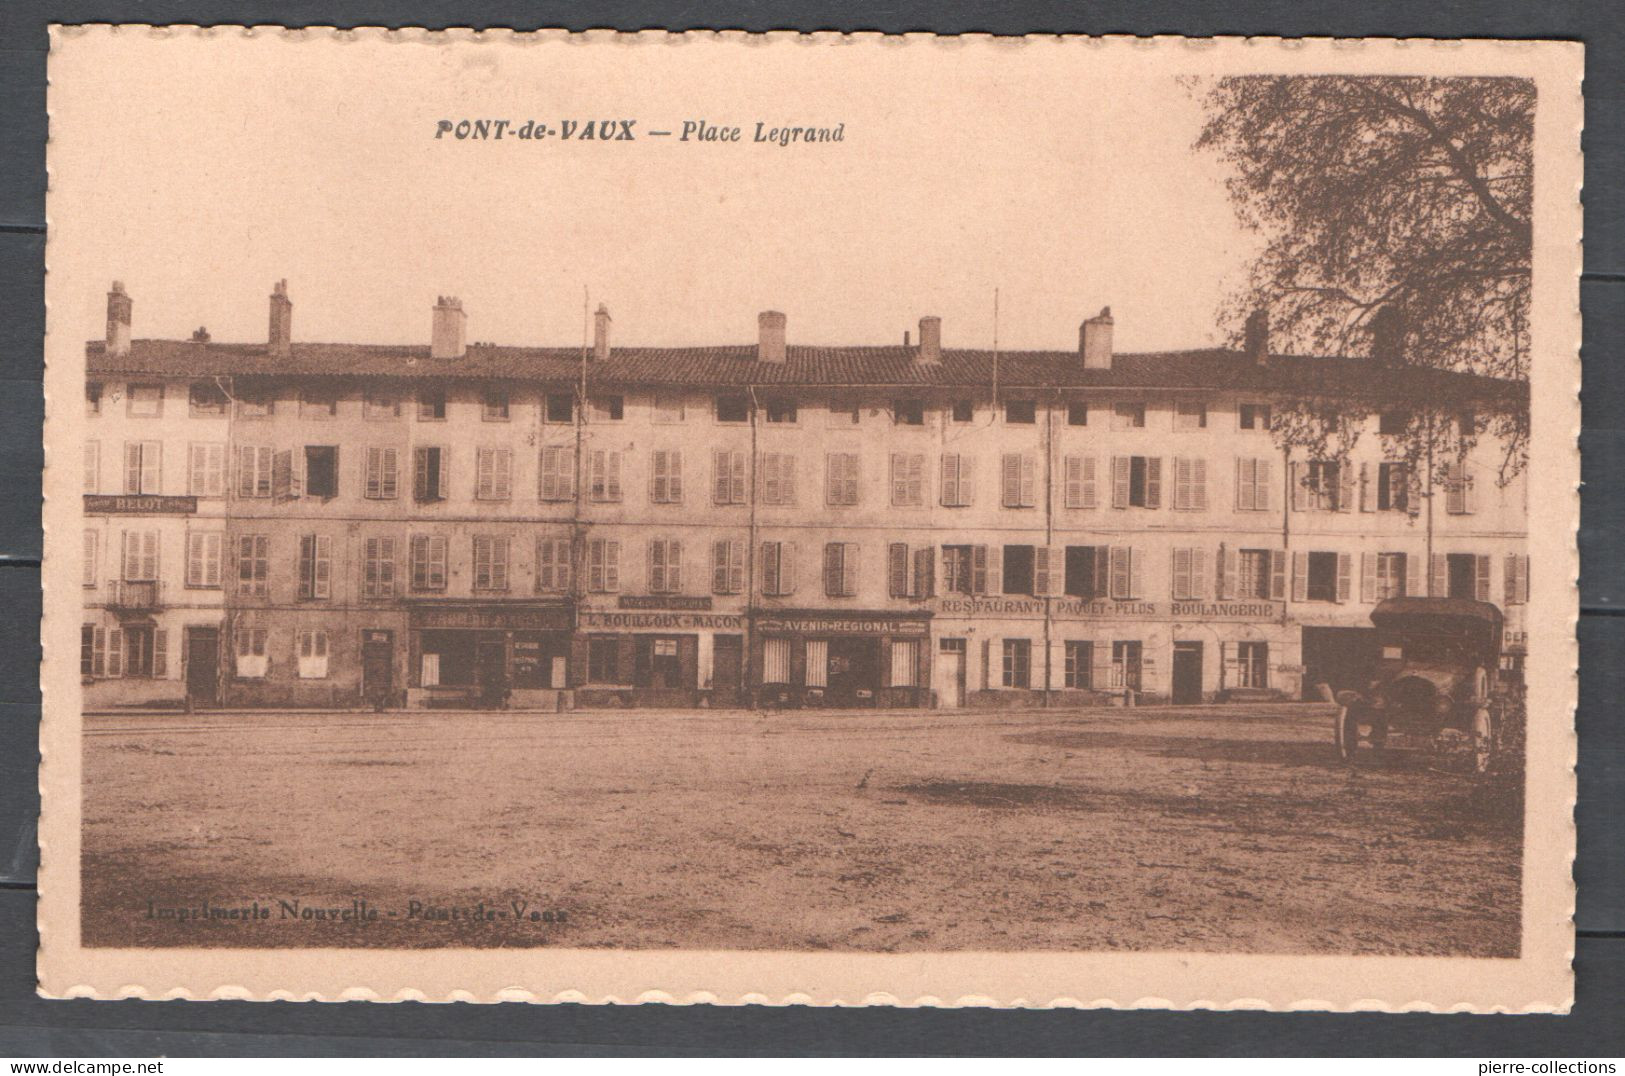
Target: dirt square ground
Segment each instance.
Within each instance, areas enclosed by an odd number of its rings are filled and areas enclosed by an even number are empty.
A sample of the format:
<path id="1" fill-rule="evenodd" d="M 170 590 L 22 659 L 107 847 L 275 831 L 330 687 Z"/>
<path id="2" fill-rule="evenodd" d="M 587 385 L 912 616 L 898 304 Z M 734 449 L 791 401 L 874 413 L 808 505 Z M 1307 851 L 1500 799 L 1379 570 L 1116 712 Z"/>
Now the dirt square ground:
<path id="1" fill-rule="evenodd" d="M 1517 955 L 1522 807 L 1516 785 L 1437 772 L 1412 759 L 1353 769 L 1336 761 L 1325 706 L 1277 706 L 954 714 L 941 712 L 234 714 L 86 718 L 82 925 L 86 944 L 104 946 L 527 946 L 866 950 L 1192 950 L 1229 952 Z"/>

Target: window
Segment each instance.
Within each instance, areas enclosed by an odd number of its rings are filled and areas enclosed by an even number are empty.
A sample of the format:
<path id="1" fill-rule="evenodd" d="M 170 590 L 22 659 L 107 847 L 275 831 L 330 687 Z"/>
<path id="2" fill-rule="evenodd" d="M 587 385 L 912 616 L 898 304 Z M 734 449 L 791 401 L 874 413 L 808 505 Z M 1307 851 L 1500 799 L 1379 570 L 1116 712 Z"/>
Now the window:
<path id="1" fill-rule="evenodd" d="M 588 641 L 588 678 L 591 683 L 617 683 L 619 679 L 619 639 L 614 636 L 591 636 Z"/>
<path id="2" fill-rule="evenodd" d="M 892 505 L 902 507 L 923 506 L 923 470 L 925 457 L 921 454 L 892 453 L 890 462 L 891 498 Z"/>
<path id="3" fill-rule="evenodd" d="M 1260 432 L 1270 431 L 1272 419 L 1271 407 L 1267 404 L 1243 403 L 1238 406 L 1238 425 L 1241 430 Z"/>
<path id="4" fill-rule="evenodd" d="M 237 462 L 237 494 L 243 498 L 269 498 L 272 492 L 272 476 L 273 454 L 271 447 L 238 445 Z"/>
<path id="5" fill-rule="evenodd" d="M 393 597 L 395 593 L 396 563 L 395 539 L 391 537 L 368 537 L 363 544 L 363 566 L 362 597 L 372 599 Z"/>
<path id="6" fill-rule="evenodd" d="M 1111 426 L 1112 430 L 1122 430 L 1144 428 L 1146 424 L 1146 405 L 1142 403 L 1119 403 L 1114 405 Z"/>
<path id="7" fill-rule="evenodd" d="M 545 502 L 570 501 L 574 496 L 573 454 L 568 446 L 550 445 L 540 449 L 539 474 L 539 499 Z"/>
<path id="8" fill-rule="evenodd" d="M 826 503 L 833 506 L 856 506 L 859 501 L 859 455 L 852 453 L 831 453 L 826 456 Z"/>
<path id="9" fill-rule="evenodd" d="M 1136 639 L 1131 641 L 1114 641 L 1112 645 L 1112 664 L 1111 669 L 1112 687 L 1122 690 L 1138 692 L 1142 690 L 1142 643 Z"/>
<path id="10" fill-rule="evenodd" d="M 85 389 L 86 414 L 90 416 L 100 415 L 103 389 L 102 383 L 97 381 L 87 381 Z"/>
<path id="11" fill-rule="evenodd" d="M 798 456 L 788 453 L 765 453 L 760 458 L 761 502 L 766 505 L 783 506 L 796 504 L 796 479 Z"/>
<path id="12" fill-rule="evenodd" d="M 1407 557 L 1401 551 L 1365 555 L 1373 562 L 1368 566 L 1373 569 L 1371 586 L 1363 598 L 1368 601 L 1378 601 L 1407 595 Z"/>
<path id="13" fill-rule="evenodd" d="M 974 422 L 975 409 L 973 401 L 966 399 L 959 399 L 952 402 L 950 411 L 951 419 L 954 423 L 963 424 Z"/>
<path id="14" fill-rule="evenodd" d="M 240 535 L 237 540 L 238 583 L 237 590 L 239 594 L 249 596 L 265 596 L 268 591 L 269 538 L 265 535 Z"/>
<path id="15" fill-rule="evenodd" d="M 682 544 L 680 540 L 664 539 L 655 539 L 649 542 L 648 587 L 650 593 L 676 593 L 682 590 Z"/>
<path id="16" fill-rule="evenodd" d="M 1069 689 L 1088 690 L 1092 688 L 1093 642 L 1068 640 L 1064 645 L 1064 686 Z"/>
<path id="17" fill-rule="evenodd" d="M 509 448 L 480 448 L 477 453 L 476 499 L 487 501 L 507 501 L 511 496 L 512 454 Z"/>
<path id="18" fill-rule="evenodd" d="M 447 585 L 448 540 L 445 536 L 420 534 L 411 537 L 409 551 L 411 588 L 415 591 L 444 591 Z"/>
<path id="19" fill-rule="evenodd" d="M 658 392 L 654 394 L 652 403 L 653 419 L 656 423 L 667 424 L 682 423 L 685 418 L 685 402 L 681 394 Z"/>
<path id="20" fill-rule="evenodd" d="M 945 593 L 972 594 L 982 593 L 985 588 L 986 569 L 985 546 L 954 545 L 943 547 L 943 587 Z M 978 560 L 982 571 L 976 572 Z"/>
<path id="21" fill-rule="evenodd" d="M 509 540 L 506 536 L 476 535 L 473 539 L 473 587 L 474 591 L 499 592 L 508 590 Z"/>
<path id="22" fill-rule="evenodd" d="M 795 577 L 793 557 L 795 547 L 790 543 L 779 541 L 769 541 L 762 544 L 761 570 L 762 588 L 764 595 L 780 597 L 792 594 L 795 588 Z"/>
<path id="23" fill-rule="evenodd" d="M 297 644 L 298 660 L 297 674 L 299 679 L 322 679 L 328 677 L 328 633 L 324 630 L 299 630 L 297 634 Z"/>
<path id="24" fill-rule="evenodd" d="M 240 678 L 262 678 L 266 676 L 268 664 L 268 629 L 242 626 L 235 630 L 236 676 Z"/>
<path id="25" fill-rule="evenodd" d="M 567 393 L 549 393 L 545 399 L 545 422 L 552 424 L 568 424 L 574 421 L 574 396 Z"/>
<path id="26" fill-rule="evenodd" d="M 375 390 L 363 394 L 363 417 L 368 420 L 386 420 L 401 417 L 400 399 L 393 393 Z"/>
<path id="27" fill-rule="evenodd" d="M 1490 599 L 1490 557 L 1486 555 L 1462 554 L 1453 553 L 1446 555 L 1435 555 L 1435 576 L 1432 595 L 1486 601 Z"/>
<path id="28" fill-rule="evenodd" d="M 651 476 L 650 499 L 653 504 L 680 504 L 683 500 L 683 459 L 681 450 L 671 449 L 667 450 L 654 450 L 651 455 Z"/>
<path id="29" fill-rule="evenodd" d="M 304 450 L 305 493 L 311 497 L 332 498 L 338 496 L 338 446 L 306 446 Z"/>
<path id="30" fill-rule="evenodd" d="M 1456 413 L 1456 422 L 1458 434 L 1463 437 L 1471 437 L 1477 432 L 1478 424 L 1476 411 L 1471 408 L 1464 408 Z"/>
<path id="31" fill-rule="evenodd" d="M 1410 502 L 1409 493 L 1409 469 L 1406 463 L 1390 462 L 1383 462 L 1378 464 L 1376 508 L 1380 511 L 1408 511 Z"/>
<path id="32" fill-rule="evenodd" d="M 957 453 L 947 453 L 942 456 L 941 469 L 941 505 L 952 507 L 966 507 L 972 505 L 974 492 L 974 458 Z"/>
<path id="33" fill-rule="evenodd" d="M 618 502 L 622 500 L 621 472 L 622 452 L 613 450 L 594 449 L 588 453 L 588 483 L 590 499 L 595 502 Z"/>
<path id="34" fill-rule="evenodd" d="M 1529 597 L 1529 555 L 1507 554 L 1504 566 L 1504 604 L 1509 605 L 1527 604 Z"/>
<path id="35" fill-rule="evenodd" d="M 1474 476 L 1469 468 L 1461 461 L 1450 461 L 1445 464 L 1443 479 L 1446 495 L 1446 511 L 1450 514 L 1472 514 L 1476 508 L 1476 501 Z"/>
<path id="36" fill-rule="evenodd" d="M 713 500 L 716 505 L 743 504 L 746 497 L 746 458 L 744 452 L 720 450 L 713 453 Z"/>
<path id="37" fill-rule="evenodd" d="M 1238 687 L 1249 688 L 1268 688 L 1269 650 L 1268 643 L 1259 641 L 1245 641 L 1237 643 L 1236 670 Z"/>
<path id="38" fill-rule="evenodd" d="M 481 416 L 483 421 L 508 421 L 510 417 L 510 407 L 509 396 L 506 390 L 492 389 L 485 389 L 481 395 Z"/>
<path id="39" fill-rule="evenodd" d="M 125 442 L 125 472 L 124 493 L 134 495 L 161 493 L 161 443 L 156 441 Z"/>
<path id="40" fill-rule="evenodd" d="M 1402 436 L 1406 434 L 1411 416 L 1407 412 L 1395 411 L 1389 411 L 1380 413 L 1379 420 L 1379 433 L 1383 435 L 1396 436 Z"/>
<path id="41" fill-rule="evenodd" d="M 567 538 L 539 538 L 536 547 L 536 565 L 535 588 L 538 593 L 568 594 L 571 586 L 571 541 Z"/>
<path id="42" fill-rule="evenodd" d="M 1124 546 L 1113 546 L 1109 552 L 1109 596 L 1114 600 L 1143 598 L 1143 555 L 1140 551 Z"/>
<path id="43" fill-rule="evenodd" d="M 713 544 L 712 591 L 716 594 L 738 594 L 744 590 L 745 570 L 745 543 L 733 540 L 715 540 Z"/>
<path id="44" fill-rule="evenodd" d="M 1035 548 L 1030 545 L 1004 545 L 1002 549 L 1002 593 L 1012 595 L 1033 595 L 1039 592 L 1035 588 Z"/>
<path id="45" fill-rule="evenodd" d="M 778 637 L 771 637 L 764 640 L 763 647 L 764 668 L 762 681 L 767 684 L 788 684 L 790 680 L 790 661 L 791 639 Z"/>
<path id="46" fill-rule="evenodd" d="M 189 410 L 191 415 L 196 417 L 222 415 L 227 412 L 229 399 L 223 389 L 213 381 L 191 383 L 189 390 Z"/>
<path id="47" fill-rule="evenodd" d="M 337 412 L 338 396 L 336 390 L 324 388 L 306 388 L 300 392 L 299 414 L 302 419 L 326 419 L 335 416 Z"/>
<path id="48" fill-rule="evenodd" d="M 238 389 L 236 400 L 236 413 L 238 418 L 251 419 L 269 417 L 275 413 L 275 395 L 273 391 L 265 388 L 251 387 L 243 387 Z"/>
<path id="49" fill-rule="evenodd" d="M 447 416 L 447 401 L 445 388 L 434 387 L 420 389 L 417 398 L 418 403 L 417 416 L 420 421 L 443 421 Z"/>
<path id="50" fill-rule="evenodd" d="M 332 538 L 327 535 L 306 534 L 300 536 L 298 572 L 298 597 L 305 600 L 318 600 L 331 598 L 332 560 Z"/>
<path id="51" fill-rule="evenodd" d="M 1206 460 L 1201 458 L 1174 458 L 1174 486 L 1173 509 L 1187 511 L 1206 511 L 1208 506 Z"/>
<path id="52" fill-rule="evenodd" d="M 857 401 L 839 400 L 833 400 L 828 404 L 827 417 L 827 424 L 831 426 L 842 426 L 859 424 L 861 420 L 861 406 Z"/>
<path id="53" fill-rule="evenodd" d="M 1326 552 L 1295 552 L 1293 556 L 1293 601 L 1336 602 L 1349 600 L 1349 555 Z"/>
<path id="54" fill-rule="evenodd" d="M 1293 464 L 1293 470 L 1300 476 L 1293 484 L 1293 510 L 1349 510 L 1353 497 L 1353 468 L 1340 465 L 1337 461 L 1312 460 L 1304 464 Z"/>
<path id="55" fill-rule="evenodd" d="M 892 687 L 915 687 L 918 667 L 919 641 L 899 639 L 892 641 L 888 685 Z"/>
<path id="56" fill-rule="evenodd" d="M 130 626 L 122 630 L 123 665 L 123 677 L 146 677 L 162 678 L 166 672 L 166 649 L 167 631 L 155 629 L 149 626 Z"/>
<path id="57" fill-rule="evenodd" d="M 1269 599 L 1275 595 L 1272 583 L 1274 554 L 1267 550 L 1244 549 L 1237 551 L 1236 562 L 1235 597 L 1246 598 Z"/>
<path id="58" fill-rule="evenodd" d="M 81 630 L 80 669 L 82 680 L 104 675 L 105 656 L 104 630 L 92 624 L 83 624 Z"/>
<path id="59" fill-rule="evenodd" d="M 894 400 L 893 409 L 894 425 L 918 426 L 924 425 L 924 416 L 925 410 L 923 401 L 916 398 Z"/>
<path id="60" fill-rule="evenodd" d="M 1178 401 L 1175 406 L 1174 425 L 1175 430 L 1183 430 L 1205 428 L 1207 424 L 1207 410 L 1204 403 L 1196 401 Z"/>
<path id="61" fill-rule="evenodd" d="M 888 544 L 887 573 L 889 596 L 895 598 L 921 598 L 931 596 L 934 590 L 935 560 L 933 547 L 923 547 L 913 551 L 912 557 L 907 543 L 894 542 Z"/>
<path id="62" fill-rule="evenodd" d="M 100 480 L 100 446 L 98 441 L 85 441 L 83 448 L 84 484 L 84 492 L 93 494 L 99 492 Z"/>
<path id="63" fill-rule="evenodd" d="M 188 491 L 192 496 L 213 497 L 223 496 L 225 492 L 225 471 L 226 445 L 213 443 L 194 443 L 189 445 L 188 476 Z"/>
<path id="64" fill-rule="evenodd" d="M 1031 641 L 1024 639 L 1004 639 L 1002 643 L 1002 686 L 1008 688 L 1029 688 L 1031 681 Z"/>
<path id="65" fill-rule="evenodd" d="M 805 644 L 805 682 L 807 687 L 827 688 L 831 664 L 828 639 L 806 639 Z"/>
<path id="66" fill-rule="evenodd" d="M 716 397 L 715 402 L 716 421 L 720 423 L 744 423 L 750 420 L 750 402 L 747 396 L 740 394 L 724 394 Z"/>
<path id="67" fill-rule="evenodd" d="M 620 553 L 620 544 L 619 540 L 593 539 L 587 543 L 587 590 L 598 593 L 615 592 L 620 589 L 619 569 Z"/>
<path id="68" fill-rule="evenodd" d="M 97 586 L 99 581 L 99 571 L 98 560 L 99 540 L 97 531 L 85 528 L 83 536 L 82 585 L 88 588 L 93 588 Z"/>
<path id="69" fill-rule="evenodd" d="M 1109 556 L 1108 548 L 1103 546 L 1067 546 L 1065 552 L 1063 589 L 1066 595 L 1092 600 L 1108 596 Z"/>
<path id="70" fill-rule="evenodd" d="M 792 400 L 780 399 L 770 399 L 766 404 L 764 409 L 766 422 L 770 424 L 793 424 L 797 422 L 798 413 L 796 404 Z"/>
<path id="71" fill-rule="evenodd" d="M 194 531 L 187 534 L 186 570 L 185 585 L 189 588 L 220 588 L 222 581 L 222 562 L 223 534 L 219 532 L 202 532 Z"/>
<path id="72" fill-rule="evenodd" d="M 1265 511 L 1271 508 L 1271 461 L 1266 458 L 1243 458 L 1236 461 L 1235 509 L 1239 511 Z"/>
<path id="73" fill-rule="evenodd" d="M 824 586 L 826 597 L 851 597 L 857 594 L 858 546 L 854 543 L 831 542 L 824 546 Z"/>
<path id="74" fill-rule="evenodd" d="M 592 422 L 618 422 L 624 419 L 624 397 L 620 395 L 602 395 L 589 398 L 588 419 Z"/>
<path id="75" fill-rule="evenodd" d="M 1171 596 L 1174 601 L 1194 601 L 1208 598 L 1206 549 L 1197 548 L 1176 548 L 1172 550 L 1171 565 L 1172 571 Z"/>
<path id="76" fill-rule="evenodd" d="M 131 582 L 156 582 L 159 577 L 159 531 L 124 531 L 123 536 L 123 550 L 122 579 Z"/>
<path id="77" fill-rule="evenodd" d="M 394 499 L 398 492 L 397 448 L 373 446 L 366 449 L 365 484 L 364 496 L 368 499 Z"/>
<path id="78" fill-rule="evenodd" d="M 1152 509 L 1160 508 L 1161 496 L 1161 458 L 1136 456 L 1128 457 L 1113 457 L 1113 508 L 1139 507 Z"/>
<path id="79" fill-rule="evenodd" d="M 146 384 L 130 383 L 128 387 L 128 400 L 127 407 L 128 415 L 134 418 L 162 416 L 164 391 L 162 384 Z"/>
<path id="80" fill-rule="evenodd" d="M 1067 425 L 1075 427 L 1083 427 L 1088 425 L 1088 406 L 1086 402 L 1081 400 L 1071 400 L 1066 404 Z"/>
<path id="81" fill-rule="evenodd" d="M 439 446 L 419 446 L 414 448 L 414 499 L 421 503 L 442 501 L 448 498 L 448 479 L 449 449 Z"/>
<path id="82" fill-rule="evenodd" d="M 1001 477 L 1002 506 L 1009 508 L 1034 507 L 1036 503 L 1035 459 L 1027 454 L 1007 453 L 1002 456 Z"/>
<path id="83" fill-rule="evenodd" d="M 1005 422 L 1009 424 L 1034 424 L 1036 420 L 1036 401 L 1025 399 L 1018 400 L 1007 400 L 1005 404 Z"/>

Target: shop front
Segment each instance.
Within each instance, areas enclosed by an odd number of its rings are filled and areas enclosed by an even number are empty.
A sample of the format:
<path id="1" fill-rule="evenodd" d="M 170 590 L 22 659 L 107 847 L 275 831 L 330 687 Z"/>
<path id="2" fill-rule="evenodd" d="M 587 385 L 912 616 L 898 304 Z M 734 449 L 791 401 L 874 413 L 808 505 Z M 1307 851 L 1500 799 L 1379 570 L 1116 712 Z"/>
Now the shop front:
<path id="1" fill-rule="evenodd" d="M 797 611 L 773 610 L 755 614 L 751 668 L 761 704 L 771 706 L 881 707 L 886 708 L 930 706 L 932 697 L 929 612 Z"/>
<path id="2" fill-rule="evenodd" d="M 692 608 L 654 608 L 650 602 L 625 597 L 616 608 L 582 608 L 578 613 L 572 660 L 581 706 L 733 707 L 743 703 L 742 680 L 745 620 L 742 614 L 709 610 L 709 599 L 662 599 L 664 605 L 686 604 Z"/>
<path id="3" fill-rule="evenodd" d="M 465 706 L 530 709 L 553 709 L 568 706 L 571 611 L 565 602 L 504 603 L 436 601 L 413 604 L 409 615 L 411 684 L 408 689 L 408 706 L 429 708 Z"/>

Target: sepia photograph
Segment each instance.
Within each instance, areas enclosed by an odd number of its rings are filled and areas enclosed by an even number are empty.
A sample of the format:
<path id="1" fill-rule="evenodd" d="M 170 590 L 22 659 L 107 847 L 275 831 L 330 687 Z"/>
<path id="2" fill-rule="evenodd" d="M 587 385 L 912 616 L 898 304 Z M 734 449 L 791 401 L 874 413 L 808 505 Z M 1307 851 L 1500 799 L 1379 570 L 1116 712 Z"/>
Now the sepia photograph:
<path id="1" fill-rule="evenodd" d="M 101 997 L 134 983 L 149 996 L 447 995 L 629 1001 L 644 992 L 768 999 L 1114 1004 L 1564 1009 L 1570 994 L 1577 343 L 1579 48 L 1195 49 L 1070 39 L 1001 43 L 615 35 L 498 40 L 189 33 L 59 27 L 52 38 L 43 991 Z"/>

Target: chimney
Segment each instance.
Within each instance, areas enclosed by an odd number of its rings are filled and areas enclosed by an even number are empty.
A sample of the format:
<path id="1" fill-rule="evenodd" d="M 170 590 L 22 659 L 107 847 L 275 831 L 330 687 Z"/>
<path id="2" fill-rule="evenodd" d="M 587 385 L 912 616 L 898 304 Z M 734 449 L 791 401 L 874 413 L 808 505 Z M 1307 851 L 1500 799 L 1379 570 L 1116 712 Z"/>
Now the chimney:
<path id="1" fill-rule="evenodd" d="M 1262 366 L 1267 364 L 1269 357 L 1269 317 L 1267 309 L 1260 308 L 1253 311 L 1246 320 L 1244 332 L 1244 347 L 1247 358 L 1256 365 Z"/>
<path id="2" fill-rule="evenodd" d="M 459 298 L 447 296 L 439 296 L 433 311 L 431 346 L 431 357 L 435 359 L 450 359 L 463 357 L 466 353 L 465 333 L 466 329 L 466 316 Z"/>
<path id="3" fill-rule="evenodd" d="M 114 280 L 107 295 L 106 342 L 106 354 L 117 356 L 127 355 L 130 350 L 133 301 L 125 291 L 123 282 Z"/>
<path id="4" fill-rule="evenodd" d="M 925 316 L 919 320 L 919 345 L 916 358 L 921 363 L 937 363 L 941 361 L 941 318 L 936 316 Z"/>
<path id="5" fill-rule="evenodd" d="M 775 363 L 782 363 L 786 361 L 786 315 L 776 311 L 764 311 L 759 314 L 759 337 L 757 361 Z"/>
<path id="6" fill-rule="evenodd" d="M 291 331 L 292 303 L 288 296 L 286 278 L 275 282 L 270 298 L 269 315 L 268 347 L 271 354 L 286 357 L 291 351 Z"/>
<path id="7" fill-rule="evenodd" d="M 1086 369 L 1109 369 L 1112 365 L 1113 350 L 1112 339 L 1114 322 L 1109 307 L 1103 307 L 1099 315 L 1084 321 L 1080 327 L 1080 349 Z"/>
<path id="8" fill-rule="evenodd" d="M 211 340 L 211 335 L 205 327 L 200 326 L 192 334 L 191 338 L 192 342 L 202 344 L 208 344 Z"/>
<path id="9" fill-rule="evenodd" d="M 1371 356 L 1375 362 L 1385 365 L 1398 365 L 1404 362 L 1404 332 L 1399 311 L 1391 304 L 1380 307 L 1371 320 L 1372 343 Z"/>
<path id="10" fill-rule="evenodd" d="M 601 362 L 608 359 L 610 354 L 610 339 L 611 317 L 609 312 L 604 304 L 600 304 L 595 314 L 594 321 L 594 358 Z"/>

